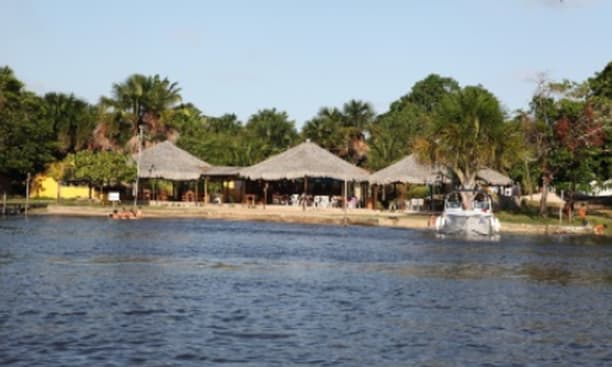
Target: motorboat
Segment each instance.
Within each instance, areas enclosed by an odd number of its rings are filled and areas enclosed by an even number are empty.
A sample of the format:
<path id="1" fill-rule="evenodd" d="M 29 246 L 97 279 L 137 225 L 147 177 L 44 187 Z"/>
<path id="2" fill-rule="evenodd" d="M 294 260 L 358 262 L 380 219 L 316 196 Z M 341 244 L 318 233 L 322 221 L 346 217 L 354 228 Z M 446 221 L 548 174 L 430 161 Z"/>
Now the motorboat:
<path id="1" fill-rule="evenodd" d="M 498 235 L 501 229 L 501 225 L 498 219 L 493 213 L 491 197 L 485 191 L 479 191 L 474 194 L 471 209 L 465 209 L 462 204 L 462 199 L 460 191 L 454 191 L 446 196 L 444 204 L 444 211 L 440 216 L 436 217 L 435 224 L 436 231 L 441 234 L 458 234 L 486 236 L 493 236 Z"/>

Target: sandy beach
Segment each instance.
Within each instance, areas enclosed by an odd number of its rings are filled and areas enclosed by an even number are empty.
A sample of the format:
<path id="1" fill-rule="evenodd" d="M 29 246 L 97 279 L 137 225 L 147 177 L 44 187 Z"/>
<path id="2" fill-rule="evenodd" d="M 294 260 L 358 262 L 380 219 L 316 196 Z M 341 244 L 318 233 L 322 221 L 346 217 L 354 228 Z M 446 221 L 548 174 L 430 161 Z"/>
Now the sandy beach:
<path id="1" fill-rule="evenodd" d="M 345 212 L 341 209 L 333 208 L 320 209 L 308 208 L 303 211 L 301 207 L 279 206 L 271 206 L 250 208 L 239 204 L 233 205 L 210 205 L 194 207 L 142 207 L 143 218 L 194 218 L 232 220 L 251 221 L 266 221 L 290 223 L 379 226 L 397 228 L 405 228 L 427 230 L 431 229 L 428 225 L 430 214 L 426 213 L 414 213 L 379 211 L 367 209 L 350 209 Z M 584 227 L 528 224 L 502 222 L 502 232 L 509 233 L 542 234 L 592 234 L 592 229 Z M 112 207 L 50 205 L 46 208 L 34 210 L 31 214 L 36 215 L 53 215 L 106 217 L 113 211 Z"/>

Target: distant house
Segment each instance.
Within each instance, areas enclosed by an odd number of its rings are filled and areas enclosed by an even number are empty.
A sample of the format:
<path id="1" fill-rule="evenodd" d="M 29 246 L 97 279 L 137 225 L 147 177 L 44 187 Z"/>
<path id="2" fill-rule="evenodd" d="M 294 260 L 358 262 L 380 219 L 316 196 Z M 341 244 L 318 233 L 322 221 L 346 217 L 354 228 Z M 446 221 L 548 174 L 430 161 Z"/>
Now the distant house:
<path id="1" fill-rule="evenodd" d="M 32 198 L 51 198 L 55 199 L 59 197 L 61 199 L 78 199 L 80 198 L 85 199 L 89 198 L 90 188 L 86 185 L 78 185 L 58 183 L 54 178 L 41 174 L 35 176 L 32 182 L 30 190 Z M 92 188 L 92 198 L 100 198 L 98 191 Z"/>

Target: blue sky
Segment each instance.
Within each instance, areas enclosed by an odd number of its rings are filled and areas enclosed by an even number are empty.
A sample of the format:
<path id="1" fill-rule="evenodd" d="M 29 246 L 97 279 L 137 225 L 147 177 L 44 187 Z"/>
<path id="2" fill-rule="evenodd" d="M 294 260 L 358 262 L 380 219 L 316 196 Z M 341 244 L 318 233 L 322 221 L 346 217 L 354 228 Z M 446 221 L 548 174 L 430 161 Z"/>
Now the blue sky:
<path id="1" fill-rule="evenodd" d="M 0 65 L 7 64 L 29 88 L 39 93 L 52 91 L 71 92 L 93 103 L 110 92 L 113 83 L 124 81 L 132 73 L 159 74 L 179 83 L 185 102 L 192 102 L 210 116 L 233 111 L 243 121 L 260 109 L 273 107 L 287 112 L 299 127 L 323 106 L 339 106 L 353 98 L 371 102 L 377 113 L 385 112 L 391 102 L 408 92 L 414 83 L 433 73 L 453 77 L 462 85 L 481 84 L 494 93 L 509 111 L 526 107 L 535 87 L 534 76 L 545 71 L 550 78 L 582 81 L 612 61 L 612 1 L 606 0 L 370 0 L 315 0 L 135 1 L 0 0 Z"/>

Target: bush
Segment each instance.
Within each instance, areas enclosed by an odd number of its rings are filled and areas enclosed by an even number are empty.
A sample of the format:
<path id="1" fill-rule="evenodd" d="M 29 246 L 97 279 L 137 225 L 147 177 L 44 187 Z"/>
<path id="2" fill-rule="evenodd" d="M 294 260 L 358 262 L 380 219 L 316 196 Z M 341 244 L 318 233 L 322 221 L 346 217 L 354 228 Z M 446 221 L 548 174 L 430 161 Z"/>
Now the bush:
<path id="1" fill-rule="evenodd" d="M 406 197 L 409 198 L 425 198 L 429 197 L 430 194 L 428 186 L 410 186 L 406 193 Z"/>

